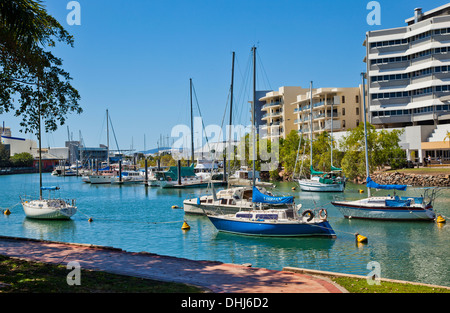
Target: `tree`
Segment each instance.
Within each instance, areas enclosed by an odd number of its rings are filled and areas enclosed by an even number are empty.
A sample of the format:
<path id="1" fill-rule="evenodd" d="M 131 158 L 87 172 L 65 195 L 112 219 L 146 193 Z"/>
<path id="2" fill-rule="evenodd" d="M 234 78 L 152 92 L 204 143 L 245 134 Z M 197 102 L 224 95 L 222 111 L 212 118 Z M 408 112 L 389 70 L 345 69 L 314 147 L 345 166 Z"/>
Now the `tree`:
<path id="1" fill-rule="evenodd" d="M 369 172 L 372 173 L 377 167 L 381 167 L 387 164 L 394 168 L 402 167 L 406 161 L 404 152 L 399 145 L 401 135 L 403 131 L 397 130 L 388 131 L 384 130 L 377 132 L 372 124 L 367 123 L 367 140 L 369 164 Z M 345 153 L 341 162 L 341 166 L 346 176 L 352 179 L 356 177 L 366 177 L 365 149 L 364 124 L 360 124 L 358 127 L 348 131 L 346 136 L 341 140 L 341 146 Z"/>
<path id="2" fill-rule="evenodd" d="M 65 123 L 66 115 L 71 112 L 81 113 L 82 110 L 78 103 L 80 99 L 79 92 L 69 83 L 72 79 L 69 73 L 62 69 L 62 60 L 53 55 L 50 51 L 45 51 L 43 47 L 54 47 L 57 41 L 73 46 L 73 38 L 52 16 L 48 15 L 40 0 L 9 0 L 0 2 L 0 114 L 13 111 L 17 117 L 22 117 L 21 125 L 24 131 L 37 133 L 39 126 L 39 116 L 42 116 L 43 121 L 46 131 L 53 131 Z M 18 101 L 18 106 L 13 102 Z"/>
<path id="3" fill-rule="evenodd" d="M 19 153 L 14 155 L 10 158 L 11 162 L 14 167 L 31 167 L 33 164 L 34 158 L 30 153 L 24 152 L 23 153 Z"/>

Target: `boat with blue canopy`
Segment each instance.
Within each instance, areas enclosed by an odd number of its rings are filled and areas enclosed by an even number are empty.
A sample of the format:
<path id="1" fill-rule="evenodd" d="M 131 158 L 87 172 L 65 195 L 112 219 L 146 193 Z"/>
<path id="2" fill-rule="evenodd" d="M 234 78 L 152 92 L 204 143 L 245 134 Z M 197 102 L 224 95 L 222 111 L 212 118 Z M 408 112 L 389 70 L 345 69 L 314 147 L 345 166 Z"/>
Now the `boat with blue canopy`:
<path id="1" fill-rule="evenodd" d="M 363 97 L 364 101 L 363 107 L 364 111 L 365 156 L 366 168 L 366 185 L 368 193 L 367 198 L 352 201 L 332 201 L 331 203 L 347 218 L 371 219 L 380 220 L 403 220 L 426 221 L 431 221 L 435 220 L 436 216 L 433 210 L 433 202 L 437 195 L 437 189 L 425 189 L 424 194 L 419 197 L 399 197 L 394 191 L 405 191 L 408 186 L 395 184 L 379 184 L 373 181 L 370 176 L 368 159 L 367 136 L 365 97 Z M 371 189 L 393 190 L 395 195 L 379 196 L 377 197 L 371 196 Z M 364 73 L 362 73 L 363 89 L 364 90 L 365 81 Z"/>
<path id="2" fill-rule="evenodd" d="M 296 207 L 293 196 L 276 196 L 262 192 L 256 187 L 255 170 L 255 161 L 256 157 L 254 148 L 253 153 L 253 168 L 251 196 L 251 201 L 248 201 L 248 206 L 252 209 L 240 210 L 234 214 L 214 214 L 210 213 L 206 215 L 218 231 L 251 236 L 291 237 L 304 236 L 322 236 L 335 238 L 336 236 L 332 228 L 327 219 L 327 213 L 325 209 L 321 209 L 315 213 L 314 210 L 306 210 L 299 214 L 301 203 Z M 253 54 L 254 78 L 255 74 L 256 47 L 252 47 Z M 256 99 L 254 88 L 253 93 L 252 111 L 255 113 L 255 107 Z M 255 120 L 253 120 L 253 145 L 255 146 Z"/>
<path id="3" fill-rule="evenodd" d="M 327 220 L 327 213 L 325 209 L 317 210 L 305 210 L 300 216 L 298 212 L 302 205 L 296 206 L 292 196 L 284 197 L 275 197 L 262 194 L 254 186 L 253 193 L 254 195 L 252 201 L 256 205 L 256 209 L 248 211 L 240 211 L 234 214 L 222 215 L 215 215 L 207 214 L 207 216 L 218 231 L 251 236 L 288 237 L 317 236 L 335 238 L 336 234 Z M 273 205 L 268 209 L 258 209 L 264 204 Z M 276 208 L 273 204 L 279 204 L 286 205 L 282 208 Z"/>

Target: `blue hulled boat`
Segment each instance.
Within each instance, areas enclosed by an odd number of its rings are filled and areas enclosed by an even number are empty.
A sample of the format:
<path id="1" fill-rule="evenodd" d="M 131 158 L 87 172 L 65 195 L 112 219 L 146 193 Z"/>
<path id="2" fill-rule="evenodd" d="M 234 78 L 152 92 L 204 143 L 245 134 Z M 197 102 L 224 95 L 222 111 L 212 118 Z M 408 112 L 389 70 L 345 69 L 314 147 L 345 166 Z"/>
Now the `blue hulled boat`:
<path id="1" fill-rule="evenodd" d="M 249 211 L 242 211 L 235 214 L 221 215 L 207 215 L 212 223 L 219 231 L 244 235 L 261 236 L 289 237 L 308 236 L 321 236 L 335 238 L 336 234 L 327 220 L 327 214 L 325 208 L 314 214 L 313 210 L 305 210 L 300 216 L 292 197 L 275 197 L 263 194 L 255 186 L 253 189 L 252 202 L 256 204 L 271 204 L 275 207 L 268 209 L 257 209 Z M 283 208 L 275 208 L 279 204 L 284 204 Z"/>

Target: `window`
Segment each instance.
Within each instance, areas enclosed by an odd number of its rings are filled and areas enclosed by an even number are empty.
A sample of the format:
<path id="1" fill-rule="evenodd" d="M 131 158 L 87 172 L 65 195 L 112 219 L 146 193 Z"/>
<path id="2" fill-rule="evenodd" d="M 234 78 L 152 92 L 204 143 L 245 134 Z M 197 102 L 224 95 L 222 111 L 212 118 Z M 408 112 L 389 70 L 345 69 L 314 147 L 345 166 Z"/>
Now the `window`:
<path id="1" fill-rule="evenodd" d="M 356 115 L 359 115 L 359 107 L 356 107 Z"/>
<path id="2" fill-rule="evenodd" d="M 342 115 L 345 116 L 345 108 L 342 108 Z"/>
<path id="3" fill-rule="evenodd" d="M 356 95 L 355 98 L 356 103 L 359 103 L 359 95 Z"/>
<path id="4" fill-rule="evenodd" d="M 346 127 L 346 123 L 344 119 L 342 122 L 343 129 L 344 128 Z"/>
<path id="5" fill-rule="evenodd" d="M 345 103 L 345 96 L 342 96 L 342 101 L 340 102 Z"/>

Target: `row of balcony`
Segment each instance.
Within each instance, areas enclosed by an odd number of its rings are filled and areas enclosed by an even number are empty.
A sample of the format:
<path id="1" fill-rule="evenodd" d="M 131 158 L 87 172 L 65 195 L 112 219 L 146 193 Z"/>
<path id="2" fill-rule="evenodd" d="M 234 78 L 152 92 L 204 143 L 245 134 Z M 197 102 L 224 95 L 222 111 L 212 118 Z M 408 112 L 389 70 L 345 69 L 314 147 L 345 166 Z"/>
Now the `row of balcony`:
<path id="1" fill-rule="evenodd" d="M 327 106 L 336 105 L 333 101 L 329 102 L 322 101 L 314 104 L 313 105 L 313 109 L 316 108 L 327 105 Z M 302 111 L 310 110 L 310 106 L 308 103 L 308 105 L 294 109 L 294 113 L 298 113 Z"/>
<path id="2" fill-rule="evenodd" d="M 264 109 L 270 107 L 281 106 L 282 104 L 282 102 L 281 101 L 277 101 L 272 103 L 267 103 L 260 108 Z"/>
<path id="3" fill-rule="evenodd" d="M 261 119 L 264 119 L 269 117 L 273 117 L 282 116 L 283 112 L 284 111 L 279 111 L 271 113 L 267 113 L 263 115 L 262 115 Z"/>

